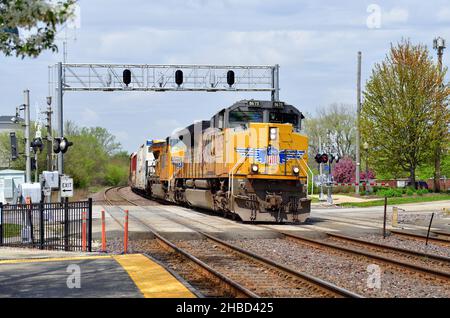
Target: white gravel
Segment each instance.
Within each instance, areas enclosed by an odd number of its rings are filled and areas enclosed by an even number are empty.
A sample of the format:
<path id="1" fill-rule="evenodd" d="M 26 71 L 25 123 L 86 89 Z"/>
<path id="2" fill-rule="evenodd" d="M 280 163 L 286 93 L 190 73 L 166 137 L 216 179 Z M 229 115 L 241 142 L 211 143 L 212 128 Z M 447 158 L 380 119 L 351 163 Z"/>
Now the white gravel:
<path id="1" fill-rule="evenodd" d="M 281 263 L 290 266 L 295 269 L 318 277 L 355 292 L 368 297 L 450 297 L 450 282 L 433 278 L 407 270 L 400 270 L 395 267 L 361 257 L 345 255 L 341 253 L 314 247 L 282 239 L 259 239 L 257 240 L 245 240 L 233 241 L 234 244 Z M 372 264 L 379 265 L 381 272 L 381 288 L 369 288 L 368 281 L 370 274 L 367 267 Z"/>
<path id="2" fill-rule="evenodd" d="M 420 252 L 438 255 L 448 257 L 450 257 L 450 248 L 430 242 L 426 246 L 424 241 L 419 240 L 411 238 L 402 237 L 394 235 L 387 236 L 385 239 L 379 235 L 365 235 L 358 238 L 372 242 L 389 245 L 390 246 L 402 248 Z"/>

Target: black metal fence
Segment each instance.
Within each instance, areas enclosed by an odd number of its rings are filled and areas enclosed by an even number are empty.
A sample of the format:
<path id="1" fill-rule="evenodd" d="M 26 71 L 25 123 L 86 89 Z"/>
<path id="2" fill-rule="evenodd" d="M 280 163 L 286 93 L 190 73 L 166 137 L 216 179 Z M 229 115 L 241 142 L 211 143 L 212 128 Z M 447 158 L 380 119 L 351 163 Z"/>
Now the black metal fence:
<path id="1" fill-rule="evenodd" d="M 42 249 L 53 249 L 69 251 L 92 251 L 92 198 L 87 201 L 48 203 L 43 203 L 4 205 L 0 203 L 0 245 L 9 246 L 32 247 Z"/>

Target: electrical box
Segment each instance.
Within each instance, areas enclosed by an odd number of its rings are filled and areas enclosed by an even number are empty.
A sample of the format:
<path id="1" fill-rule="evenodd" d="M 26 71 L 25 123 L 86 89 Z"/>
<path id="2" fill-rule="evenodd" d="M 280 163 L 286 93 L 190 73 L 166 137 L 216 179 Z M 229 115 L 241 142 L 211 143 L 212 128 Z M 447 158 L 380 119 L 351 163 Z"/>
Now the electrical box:
<path id="1" fill-rule="evenodd" d="M 18 190 L 19 194 L 22 198 L 22 203 L 25 203 L 26 198 L 29 197 L 31 198 L 31 202 L 34 203 L 39 203 L 41 200 L 41 187 L 40 183 L 23 183 L 19 185 Z"/>
<path id="2" fill-rule="evenodd" d="M 43 171 L 43 176 L 45 183 L 45 187 L 48 188 L 58 188 L 59 186 L 59 176 L 58 171 Z"/>

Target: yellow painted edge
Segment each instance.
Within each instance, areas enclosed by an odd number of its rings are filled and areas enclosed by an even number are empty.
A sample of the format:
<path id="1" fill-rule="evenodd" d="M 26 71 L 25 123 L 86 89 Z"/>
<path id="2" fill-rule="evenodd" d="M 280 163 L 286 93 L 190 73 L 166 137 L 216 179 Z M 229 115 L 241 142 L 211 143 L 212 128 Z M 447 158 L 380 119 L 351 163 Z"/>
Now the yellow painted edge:
<path id="1" fill-rule="evenodd" d="M 196 296 L 185 286 L 179 281 L 168 271 L 142 254 L 129 254 L 127 255 L 118 255 L 113 257 L 124 269 L 129 275 L 146 299 L 147 298 L 195 298 Z"/>
<path id="2" fill-rule="evenodd" d="M 107 256 L 104 255 L 100 256 L 88 256 L 70 257 L 48 258 L 36 258 L 20 259 L 4 260 L 0 260 L 0 265 L 3 264 L 27 263 L 49 262 L 68 261 L 80 260 L 99 259 L 111 258 L 111 256 Z"/>

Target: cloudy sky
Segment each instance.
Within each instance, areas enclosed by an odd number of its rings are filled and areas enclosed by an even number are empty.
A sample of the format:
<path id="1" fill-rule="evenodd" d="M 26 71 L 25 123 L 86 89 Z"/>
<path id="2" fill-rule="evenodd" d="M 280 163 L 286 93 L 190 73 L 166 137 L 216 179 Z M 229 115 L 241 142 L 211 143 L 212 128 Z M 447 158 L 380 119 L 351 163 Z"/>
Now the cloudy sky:
<path id="1" fill-rule="evenodd" d="M 450 40 L 450 4 L 443 0 L 429 1 L 409 0 L 400 1 L 260 0 L 80 0 L 80 29 L 67 32 L 69 62 L 137 63 L 158 64 L 166 63 L 189 64 L 280 64 L 280 99 L 295 105 L 304 112 L 313 113 L 319 108 L 334 102 L 355 104 L 356 58 L 359 49 L 363 54 L 363 82 L 369 76 L 372 66 L 383 59 L 391 43 L 406 38 L 432 46 L 432 38 L 439 35 Z M 132 151 L 147 138 L 163 138 L 179 127 L 185 126 L 198 119 L 209 119 L 216 110 L 244 98 L 269 98 L 269 94 L 201 93 L 147 93 L 143 92 L 101 93 L 67 92 L 65 96 L 65 118 L 84 126 L 103 126 L 115 134 L 126 150 Z M 13 114 L 15 107 L 23 102 L 23 90 L 27 88 L 31 90 L 32 117 L 36 116 L 36 105 L 45 105 L 45 98 L 48 94 L 48 66 L 62 60 L 62 50 L 56 54 L 46 52 L 36 59 L 22 59 L 0 56 L 0 115 Z M 66 32 L 62 31 L 59 36 L 59 45 Z M 444 54 L 444 64 L 448 64 L 449 58 Z"/>

